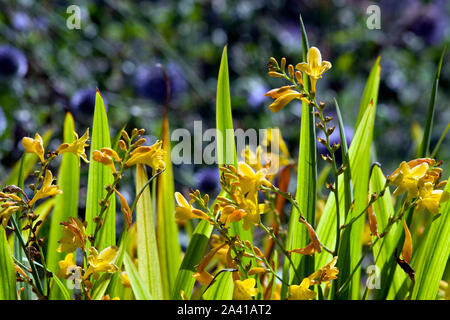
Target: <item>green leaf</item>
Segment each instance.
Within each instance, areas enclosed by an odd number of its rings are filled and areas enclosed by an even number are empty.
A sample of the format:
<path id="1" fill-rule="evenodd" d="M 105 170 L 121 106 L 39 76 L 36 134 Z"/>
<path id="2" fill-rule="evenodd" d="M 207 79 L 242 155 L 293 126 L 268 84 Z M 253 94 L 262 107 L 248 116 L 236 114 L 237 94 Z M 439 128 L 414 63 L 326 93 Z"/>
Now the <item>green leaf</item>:
<path id="1" fill-rule="evenodd" d="M 169 298 L 174 286 L 177 273 L 181 263 L 181 250 L 178 235 L 178 227 L 175 220 L 175 216 L 174 181 L 171 158 L 170 137 L 169 123 L 167 115 L 167 106 L 164 111 L 162 129 L 163 150 L 166 152 L 164 160 L 166 165 L 165 170 L 158 176 L 157 211 L 157 239 L 161 269 L 161 273 L 163 288 L 163 294 L 164 298 Z"/>
<path id="2" fill-rule="evenodd" d="M 14 266 L 11 251 L 7 241 L 6 232 L 2 225 L 0 223 L 0 300 L 16 300 L 16 279 Z"/>
<path id="3" fill-rule="evenodd" d="M 380 55 L 377 59 L 370 72 L 362 97 L 355 127 L 355 132 L 358 127 L 360 122 L 368 107 L 372 100 L 375 107 L 377 104 L 378 95 L 380 79 L 380 73 L 381 69 L 379 64 L 381 56 Z"/>
<path id="4" fill-rule="evenodd" d="M 310 224 L 315 228 L 315 214 L 317 186 L 317 162 L 316 145 L 315 118 L 313 113 L 309 104 L 302 101 L 299 150 L 297 184 L 296 198 L 303 215 Z M 298 222 L 301 213 L 293 207 L 289 222 L 288 235 L 286 241 L 286 250 L 305 247 L 309 242 L 309 236 L 305 229 L 304 225 Z M 314 272 L 314 257 L 293 254 L 292 259 L 300 275 L 305 277 Z M 300 19 L 302 38 L 302 53 L 303 61 L 305 61 L 309 47 L 308 41 L 304 25 L 300 15 Z M 296 272 L 289 266 L 289 283 L 299 284 L 302 279 L 295 276 Z M 308 90 L 309 84 L 308 76 L 303 73 L 303 81 L 305 86 L 305 90 Z M 285 279 L 288 279 L 286 274 L 284 274 Z M 287 289 L 284 285 L 283 292 Z M 285 264 L 290 262 L 286 259 Z"/>
<path id="5" fill-rule="evenodd" d="M 380 277 L 384 283 L 390 283 L 389 287 L 385 285 L 374 291 L 377 300 L 385 300 L 390 289 L 397 293 L 402 284 L 402 279 L 399 272 L 396 272 L 397 263 L 393 257 L 395 248 L 401 237 L 403 230 L 402 226 L 397 223 L 391 226 L 388 233 L 373 246 L 373 254 L 376 266 L 381 270 Z M 389 189 L 386 189 L 383 197 L 377 200 L 373 205 L 373 209 L 377 219 L 378 229 L 379 233 L 383 232 L 388 224 L 389 218 L 394 216 L 395 212 L 391 196 Z M 383 190 L 386 180 L 382 171 L 378 166 L 374 166 L 370 182 L 370 193 L 379 192 Z"/>
<path id="6" fill-rule="evenodd" d="M 357 215 L 364 209 L 367 204 L 368 182 L 368 178 L 370 167 L 368 155 L 370 148 L 373 130 L 375 114 L 375 106 L 367 109 L 359 127 L 356 131 L 349 149 L 349 159 L 351 171 L 351 175 L 353 177 L 353 190 L 355 201 L 357 188 L 365 191 L 364 195 L 359 194 L 358 208 L 354 208 L 351 214 L 348 215 L 347 220 Z M 332 193 L 328 198 L 324 209 L 316 230 L 319 238 L 324 245 L 333 250 L 335 244 L 336 230 L 336 215 L 335 198 Z M 350 245 L 347 237 L 346 241 L 343 236 L 340 243 L 341 251 L 339 255 L 338 264 L 347 261 L 348 266 L 343 266 L 338 279 L 343 282 L 348 276 L 350 271 Z M 316 257 L 315 265 L 316 269 L 328 263 L 330 258 L 329 254 L 324 252 Z M 362 231 L 361 226 L 359 226 L 361 234 L 355 234 L 355 243 L 361 246 L 362 240 Z M 344 188 L 339 188 L 339 195 L 340 202 L 344 203 L 345 192 Z M 340 210 L 340 221 L 345 221 L 345 215 L 344 210 Z M 339 184 L 343 185 L 344 179 L 343 175 L 339 175 Z M 364 202 L 364 208 L 360 207 Z M 360 223 L 365 221 L 360 219 Z"/>
<path id="7" fill-rule="evenodd" d="M 90 150 L 90 157 L 87 192 L 86 209 L 87 235 L 93 235 L 94 233 L 96 224 L 94 222 L 95 217 L 99 215 L 100 211 L 100 207 L 99 203 L 106 195 L 105 186 L 113 183 L 114 179 L 110 168 L 98 162 L 94 161 L 92 155 L 94 150 L 100 150 L 105 147 L 111 147 L 111 142 L 107 117 L 106 111 L 102 97 L 99 91 L 97 90 L 95 105 L 94 117 Z M 109 200 L 109 207 L 105 213 L 104 220 L 102 226 L 95 242 L 100 251 L 107 247 L 115 245 L 115 198 L 113 195 Z"/>
<path id="8" fill-rule="evenodd" d="M 223 50 L 218 77 L 217 87 L 216 108 L 216 118 L 217 136 L 216 134 L 218 160 L 219 168 L 225 164 L 232 165 L 237 168 L 237 159 L 232 118 L 230 92 L 228 70 L 227 47 L 226 45 Z M 234 235 L 238 234 L 241 239 L 252 242 L 252 227 L 248 230 L 244 230 L 242 221 L 231 224 L 231 234 Z M 248 261 L 248 259 L 244 257 L 244 261 Z"/>
<path id="9" fill-rule="evenodd" d="M 152 297 L 148 289 L 136 268 L 131 259 L 129 255 L 125 251 L 124 259 L 124 263 L 125 269 L 128 275 L 133 292 L 135 296 L 136 300 L 152 300 Z"/>
<path id="10" fill-rule="evenodd" d="M 60 296 L 55 299 L 59 300 L 71 300 L 71 295 L 65 286 L 61 281 L 56 275 L 57 274 L 53 274 L 52 278 L 54 283 L 55 283 L 59 291 L 58 291 L 60 294 Z M 52 292 L 54 292 L 53 289 Z M 53 288 L 55 288 L 54 286 Z"/>
<path id="11" fill-rule="evenodd" d="M 438 90 L 439 79 L 442 65 L 447 46 L 445 46 L 442 52 L 440 59 L 433 82 L 433 86 L 430 99 L 428 110 L 427 120 L 424 132 L 422 141 L 420 147 L 419 157 L 426 157 L 430 152 L 430 142 L 431 136 L 434 117 L 435 111 L 435 103 Z"/>
<path id="12" fill-rule="evenodd" d="M 213 228 L 214 227 L 205 220 L 201 220 L 195 229 L 186 251 L 178 273 L 172 295 L 172 299 L 177 300 L 181 300 L 181 291 L 183 291 L 189 300 L 196 280 L 192 276 L 196 271 L 195 266 L 199 264 L 205 252 Z"/>
<path id="13" fill-rule="evenodd" d="M 372 105 L 367 108 L 366 113 L 363 117 L 355 135 L 356 142 L 362 141 L 361 145 L 353 144 L 350 146 L 351 153 L 357 153 L 354 165 L 351 160 L 350 165 L 352 169 L 354 203 L 353 210 L 350 211 L 345 222 L 348 222 L 359 214 L 366 208 L 368 200 L 369 177 L 370 171 L 370 149 L 372 142 L 376 107 Z M 344 229 L 342 233 L 342 239 L 338 253 L 338 267 L 340 274 L 337 283 L 340 287 L 353 270 L 355 269 L 361 256 L 362 248 L 362 239 L 365 219 L 359 219 L 350 226 Z M 347 291 L 341 293 L 340 297 L 344 299 L 359 299 L 360 295 L 359 287 L 360 269 L 354 274 Z M 359 139 L 358 135 L 366 137 L 363 139 Z M 366 131 L 361 133 L 360 127 Z"/>
<path id="14" fill-rule="evenodd" d="M 162 299 L 162 286 L 158 250 L 156 240 L 152 201 L 149 188 L 147 187 L 143 192 L 136 205 L 137 244 L 138 262 L 138 268 L 140 276 L 142 280 L 142 285 L 146 287 L 153 298 L 158 300 Z M 136 164 L 136 193 L 137 195 L 148 181 L 148 176 L 146 172 L 145 166 L 141 164 Z"/>
<path id="15" fill-rule="evenodd" d="M 435 216 L 430 225 L 427 226 L 428 231 L 425 237 L 423 246 L 418 253 L 416 259 L 412 259 L 411 263 L 416 272 L 415 281 L 411 299 L 416 299 L 425 300 L 436 299 L 440 281 L 445 270 L 446 265 L 449 259 L 450 251 L 450 201 L 448 200 L 442 204 L 439 212 L 440 215 Z M 450 184 L 447 184 L 444 192 L 450 193 Z M 428 212 L 421 214 L 429 214 Z"/>
<path id="16" fill-rule="evenodd" d="M 234 287 L 234 283 L 232 277 L 232 272 L 223 271 L 218 274 L 214 280 L 214 281 L 202 296 L 206 300 L 232 300 L 233 296 Z"/>
<path id="17" fill-rule="evenodd" d="M 79 182 L 80 172 L 79 163 L 76 155 L 69 153 L 63 153 L 62 159 L 57 178 L 57 184 L 59 188 L 63 193 L 55 197 L 55 207 L 52 214 L 47 252 L 47 265 L 50 271 L 57 273 L 59 269 L 58 262 L 64 259 L 65 254 L 56 251 L 59 245 L 58 241 L 62 238 L 62 227 L 60 223 L 69 219 L 69 217 L 77 217 L 78 213 L 78 202 Z M 64 123 L 64 143 L 70 143 L 74 141 L 74 136 L 75 126 L 73 118 L 71 114 L 67 113 Z M 52 293 L 52 298 L 61 298 L 62 291 L 54 291 L 54 296 Z"/>
<path id="18" fill-rule="evenodd" d="M 113 275 L 108 273 L 103 273 L 105 274 L 101 275 L 99 279 L 95 281 L 92 292 L 92 300 L 102 300 L 109 285 Z"/>
<path id="19" fill-rule="evenodd" d="M 345 217 L 350 209 L 353 198 L 351 176 L 351 172 L 349 156 L 344 124 L 339 106 L 335 98 L 334 102 L 335 102 L 337 118 L 339 127 L 341 147 L 342 160 L 342 164 L 347 167 L 344 173 L 344 195 L 345 193 L 344 209 Z"/>

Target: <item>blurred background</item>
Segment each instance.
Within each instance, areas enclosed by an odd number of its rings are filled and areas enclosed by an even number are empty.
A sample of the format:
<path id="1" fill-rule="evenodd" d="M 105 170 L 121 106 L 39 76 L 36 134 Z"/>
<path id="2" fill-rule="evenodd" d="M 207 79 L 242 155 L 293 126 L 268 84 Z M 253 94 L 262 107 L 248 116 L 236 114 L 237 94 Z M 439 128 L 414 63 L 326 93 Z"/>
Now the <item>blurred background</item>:
<path id="1" fill-rule="evenodd" d="M 443 48 L 450 38 L 449 14 L 450 5 L 448 1 L 393 0 L 377 1 L 381 11 L 381 30 L 370 30 L 367 26 L 367 8 L 373 2 L 354 0 L 240 0 L 207 0 L 75 1 L 81 9 L 81 30 L 69 30 L 66 25 L 67 9 L 73 1 L 0 0 L 0 176 L 4 177 L 23 152 L 21 141 L 22 137 L 53 130 L 50 148 L 56 149 L 62 136 L 62 124 L 66 111 L 73 112 L 80 134 L 92 124 L 95 90 L 98 86 L 106 100 L 112 136 L 126 124 L 128 129 L 145 128 L 152 143 L 160 135 L 163 106 L 166 94 L 163 75 L 157 64 L 163 65 L 169 74 L 171 91 L 169 115 L 171 129 L 186 128 L 193 131 L 193 120 L 203 120 L 203 129 L 215 127 L 215 102 L 216 80 L 223 46 L 228 44 L 232 104 L 235 129 L 280 127 L 293 158 L 297 157 L 301 105 L 294 102 L 278 114 L 271 113 L 267 106 L 272 102 L 263 95 L 269 89 L 282 85 L 281 80 L 268 77 L 266 64 L 271 55 L 279 60 L 283 56 L 294 65 L 301 60 L 301 43 L 299 13 L 303 16 L 310 44 L 319 47 L 325 60 L 332 61 L 333 67 L 318 84 L 318 98 L 328 103 L 331 114 L 333 97 L 339 101 L 350 136 L 366 80 L 375 59 L 381 54 L 381 81 L 376 122 L 376 160 L 382 163 L 384 172 L 388 174 L 402 161 L 413 157 L 424 126 L 436 66 Z M 204 191 L 214 193 L 218 187 L 218 172 L 204 167 L 184 165 L 175 167 L 177 189 L 198 186 Z M 447 53 L 441 75 L 431 147 L 435 145 L 450 120 L 450 54 Z M 441 146 L 438 158 L 450 161 L 450 137 Z M 129 195 L 134 192 L 129 184 Z"/>

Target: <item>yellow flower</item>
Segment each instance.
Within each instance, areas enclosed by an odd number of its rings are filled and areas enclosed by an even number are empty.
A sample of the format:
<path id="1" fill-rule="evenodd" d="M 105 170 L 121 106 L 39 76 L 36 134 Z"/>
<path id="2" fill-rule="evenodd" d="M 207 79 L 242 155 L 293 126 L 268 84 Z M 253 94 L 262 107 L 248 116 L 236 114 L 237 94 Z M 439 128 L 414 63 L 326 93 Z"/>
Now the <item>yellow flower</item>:
<path id="1" fill-rule="evenodd" d="M 111 169 L 115 174 L 117 172 L 114 164 L 114 160 L 115 160 L 120 163 L 121 161 L 120 157 L 118 155 L 115 151 L 110 148 L 102 148 L 101 151 L 95 150 L 93 152 L 92 156 L 94 160 L 94 161 L 99 162 L 111 168 Z"/>
<path id="2" fill-rule="evenodd" d="M 145 164 L 149 166 L 156 172 L 165 168 L 164 158 L 165 152 L 162 148 L 162 141 L 157 141 L 154 145 L 150 146 L 141 146 L 132 151 L 130 155 L 131 155 L 130 159 L 126 162 L 126 166 L 130 167 L 138 163 L 141 164 Z"/>
<path id="3" fill-rule="evenodd" d="M 242 151 L 241 155 L 244 159 L 245 161 L 253 170 L 258 171 L 262 169 L 263 167 L 261 160 L 262 147 L 258 146 L 256 150 L 256 154 L 251 150 L 249 146 L 245 146 L 247 147 Z"/>
<path id="4" fill-rule="evenodd" d="M 198 218 L 203 219 L 209 221 L 209 216 L 204 212 L 200 210 L 196 209 L 192 206 L 194 200 L 191 200 L 190 203 L 185 199 L 181 193 L 177 192 L 176 191 L 175 196 L 177 204 L 175 210 L 175 215 L 176 219 L 181 220 L 185 220 Z"/>
<path id="5" fill-rule="evenodd" d="M 412 237 L 405 220 L 403 220 L 403 222 L 405 234 L 404 244 L 402 250 L 402 256 L 403 260 L 407 262 L 409 264 L 411 260 L 413 247 L 412 246 Z"/>
<path id="6" fill-rule="evenodd" d="M 60 145 L 56 151 L 58 155 L 65 152 L 69 152 L 75 154 L 77 157 L 80 164 L 80 158 L 82 158 L 86 163 L 90 163 L 89 162 L 85 153 L 85 147 L 87 147 L 90 145 L 86 144 L 87 140 L 88 141 L 89 137 L 89 127 L 81 138 L 79 138 L 77 133 L 75 132 L 74 131 L 75 140 L 71 143 L 64 143 Z"/>
<path id="7" fill-rule="evenodd" d="M 433 214 L 438 214 L 439 212 L 440 204 L 444 202 L 449 200 L 450 195 L 447 191 L 439 190 L 433 190 L 433 184 L 429 182 L 426 182 L 420 191 L 419 198 L 416 203 L 416 210 L 419 211 L 426 209 Z"/>
<path id="8" fill-rule="evenodd" d="M 124 219 L 126 223 L 127 227 L 127 229 L 130 229 L 132 221 L 132 217 L 133 213 L 132 213 L 130 208 L 124 196 L 118 191 L 114 187 L 114 190 L 118 196 L 120 201 L 121 206 L 121 210 L 124 216 Z"/>
<path id="9" fill-rule="evenodd" d="M 214 248 L 205 256 L 203 258 L 200 262 L 196 267 L 196 273 L 193 274 L 193 277 L 201 284 L 207 286 L 210 284 L 213 279 L 213 277 L 210 273 L 205 270 L 216 253 L 224 247 L 226 246 L 226 243 L 223 243 L 223 244 Z"/>
<path id="10" fill-rule="evenodd" d="M 234 286 L 233 299 L 236 300 L 252 300 L 252 297 L 256 295 L 259 289 L 255 288 L 256 282 L 254 278 L 248 278 L 250 279 L 242 280 L 244 281 L 238 280 L 234 281 Z"/>
<path id="11" fill-rule="evenodd" d="M 311 282 L 309 278 L 304 278 L 300 285 L 293 285 L 289 286 L 289 293 L 288 300 L 311 300 L 315 298 L 317 293 L 309 289 Z"/>
<path id="12" fill-rule="evenodd" d="M 272 185 L 266 178 L 267 173 L 267 169 L 262 169 L 256 172 L 245 162 L 240 162 L 238 165 L 238 171 L 239 181 L 232 184 L 238 185 L 241 189 L 242 194 L 246 195 L 248 192 L 252 196 L 256 196 L 259 189 L 263 186 L 271 187 Z"/>
<path id="13" fill-rule="evenodd" d="M 257 194 L 253 200 L 249 198 L 241 198 L 239 205 L 240 208 L 245 211 L 246 215 L 243 215 L 243 229 L 248 230 L 251 225 L 255 225 L 259 224 L 260 220 L 260 215 L 265 213 L 269 207 L 264 204 L 257 204 Z"/>
<path id="14" fill-rule="evenodd" d="M 51 171 L 47 169 L 45 173 L 44 179 L 41 187 L 34 195 L 32 199 L 29 203 L 29 206 L 32 206 L 34 203 L 40 199 L 53 196 L 62 193 L 62 191 L 58 189 L 58 186 L 54 185 L 52 185 L 53 179 L 53 177 Z"/>
<path id="15" fill-rule="evenodd" d="M 311 241 L 306 247 L 298 249 L 291 250 L 291 252 L 293 252 L 305 255 L 314 255 L 315 252 L 321 253 L 321 249 L 323 245 L 320 241 L 315 231 L 311 225 L 305 220 L 302 218 L 300 218 L 300 222 L 304 224 L 307 227 L 309 235 Z"/>
<path id="16" fill-rule="evenodd" d="M 119 251 L 117 247 L 111 246 L 98 253 L 97 249 L 93 247 L 89 247 L 90 254 L 88 257 L 89 267 L 84 277 L 86 279 L 90 274 L 94 274 L 94 278 L 98 278 L 99 272 L 103 272 L 112 273 L 117 272 L 119 269 L 114 263 L 117 257 Z"/>
<path id="17" fill-rule="evenodd" d="M 121 272 L 120 274 L 120 278 L 122 285 L 126 287 L 131 288 L 131 284 L 127 272 Z"/>
<path id="18" fill-rule="evenodd" d="M 303 62 L 296 65 L 296 69 L 300 71 L 304 72 L 309 76 L 311 83 L 311 92 L 314 93 L 316 89 L 316 84 L 317 80 L 321 78 L 323 73 L 324 73 L 332 67 L 332 64 L 328 61 L 322 61 L 321 53 L 320 53 L 319 49 L 315 47 L 311 47 L 308 51 L 307 56 L 307 62 Z"/>
<path id="19" fill-rule="evenodd" d="M 228 228 L 230 223 L 239 221 L 244 218 L 247 214 L 245 211 L 246 210 L 238 209 L 234 206 L 228 205 L 230 206 L 225 206 L 222 210 L 220 217 L 220 222 L 225 224 L 224 228 Z"/>
<path id="20" fill-rule="evenodd" d="M 335 256 L 330 263 L 321 268 L 308 277 L 312 285 L 313 284 L 321 284 L 322 282 L 327 283 L 332 280 L 337 279 L 337 274 L 338 276 L 339 271 L 335 266 L 338 258 L 339 257 Z"/>
<path id="21" fill-rule="evenodd" d="M 58 277 L 63 278 L 65 278 L 64 279 L 68 277 L 68 268 L 76 265 L 74 261 L 74 254 L 72 253 L 68 253 L 65 257 L 65 259 L 58 262 L 59 267 L 60 269 L 58 273 Z"/>
<path id="22" fill-rule="evenodd" d="M 120 300 L 120 299 L 119 297 L 115 297 L 111 299 L 110 295 L 108 294 L 107 294 L 101 298 L 103 299 L 101 300 Z"/>
<path id="23" fill-rule="evenodd" d="M 58 241 L 60 245 L 57 249 L 58 252 L 72 252 L 79 248 L 84 249 L 86 237 L 85 232 L 85 227 L 83 223 L 77 218 L 70 217 L 68 222 L 62 222 L 61 225 L 63 226 L 62 233 L 62 238 Z"/>
<path id="24" fill-rule="evenodd" d="M 419 165 L 412 167 L 407 163 L 404 160 L 400 165 L 398 169 L 391 174 L 388 178 L 390 182 L 398 188 L 392 193 L 396 196 L 400 195 L 406 191 L 408 192 L 408 196 L 415 198 L 419 195 L 419 184 L 420 180 L 424 177 L 427 172 L 429 168 L 428 163 L 424 162 Z"/>
<path id="25" fill-rule="evenodd" d="M 26 154 L 27 153 L 33 153 L 37 155 L 40 159 L 43 164 L 45 162 L 44 153 L 43 141 L 41 136 L 37 133 L 36 132 L 34 139 L 27 137 L 22 138 L 22 143 L 25 149 Z"/>
<path id="26" fill-rule="evenodd" d="M 6 227 L 13 213 L 22 207 L 15 205 L 15 203 L 11 202 L 6 202 L 1 205 L 0 217 L 0 221 L 6 229 Z"/>
<path id="27" fill-rule="evenodd" d="M 264 94 L 276 100 L 268 107 L 272 112 L 277 113 L 283 109 L 290 102 L 295 99 L 300 99 L 306 102 L 310 102 L 306 99 L 304 94 L 292 89 L 292 86 L 284 86 L 284 87 L 273 89 Z"/>

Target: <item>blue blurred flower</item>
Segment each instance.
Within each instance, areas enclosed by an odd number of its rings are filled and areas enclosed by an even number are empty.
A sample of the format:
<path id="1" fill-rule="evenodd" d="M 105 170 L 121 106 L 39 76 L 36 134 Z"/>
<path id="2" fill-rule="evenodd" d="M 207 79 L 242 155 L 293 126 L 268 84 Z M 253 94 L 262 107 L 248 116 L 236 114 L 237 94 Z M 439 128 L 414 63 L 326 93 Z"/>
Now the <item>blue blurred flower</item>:
<path id="1" fill-rule="evenodd" d="M 203 193 L 207 193 L 211 195 L 218 191 L 220 187 L 220 176 L 219 172 L 217 168 L 203 168 L 198 170 L 195 174 L 195 180 L 197 188 Z"/>
<path id="2" fill-rule="evenodd" d="M 93 114 L 95 106 L 96 90 L 95 88 L 84 88 L 75 92 L 70 101 L 70 108 L 71 112 L 75 115 L 80 112 L 86 114 Z M 104 96 L 103 97 L 104 101 L 106 110 L 108 110 L 107 102 Z"/>
<path id="3" fill-rule="evenodd" d="M 16 76 L 23 77 L 26 73 L 28 68 L 28 64 L 25 56 L 21 51 L 14 47 L 9 45 L 0 45 L 0 77 L 9 77 Z"/>
<path id="4" fill-rule="evenodd" d="M 26 31 L 30 29 L 32 23 L 30 17 L 24 12 L 15 12 L 12 16 L 11 22 L 13 27 L 17 30 L 20 31 Z"/>
<path id="5" fill-rule="evenodd" d="M 163 72 L 157 63 L 150 66 L 143 66 L 139 67 L 134 81 L 137 92 L 140 96 L 150 99 L 157 103 L 164 103 L 166 98 L 166 84 Z M 173 98 L 186 89 L 186 82 L 183 76 L 182 70 L 175 63 L 171 63 L 167 66 L 166 70 L 168 74 L 170 87 L 170 96 Z"/>

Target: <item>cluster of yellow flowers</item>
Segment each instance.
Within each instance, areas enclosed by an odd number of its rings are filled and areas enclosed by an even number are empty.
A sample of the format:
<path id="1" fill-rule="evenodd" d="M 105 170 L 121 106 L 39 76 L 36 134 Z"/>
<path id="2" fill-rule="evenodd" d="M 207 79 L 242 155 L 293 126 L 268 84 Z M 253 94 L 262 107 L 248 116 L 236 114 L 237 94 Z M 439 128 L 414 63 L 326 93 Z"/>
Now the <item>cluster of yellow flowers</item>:
<path id="1" fill-rule="evenodd" d="M 332 64 L 328 61 L 323 61 L 319 49 L 315 47 L 312 47 L 308 50 L 306 62 L 298 63 L 295 67 L 295 71 L 293 65 L 288 65 L 288 72 L 286 73 L 286 58 L 281 58 L 281 65 L 273 58 L 270 59 L 269 66 L 269 76 L 280 78 L 284 78 L 292 83 L 292 85 L 283 86 L 269 91 L 265 95 L 275 99 L 275 100 L 269 107 L 272 112 L 277 113 L 293 100 L 298 99 L 310 104 L 315 95 L 317 81 L 321 78 L 324 73 L 332 67 Z M 308 75 L 311 85 L 309 92 L 305 92 L 302 75 L 303 72 Z"/>
<path id="2" fill-rule="evenodd" d="M 403 161 L 400 165 L 388 178 L 389 183 L 397 187 L 393 194 L 397 196 L 407 192 L 408 197 L 415 199 L 416 212 L 417 211 L 427 210 L 433 214 L 438 214 L 439 212 L 440 204 L 450 199 L 450 194 L 442 190 L 448 181 L 440 181 L 442 174 L 442 169 L 439 168 L 440 162 L 430 158 L 421 158 L 419 159 L 415 159 L 408 162 Z"/>

